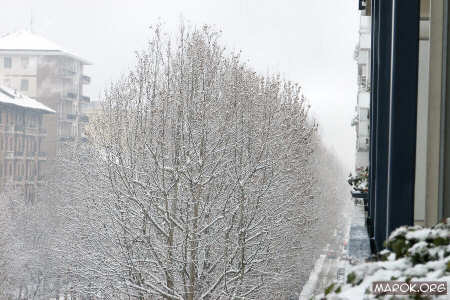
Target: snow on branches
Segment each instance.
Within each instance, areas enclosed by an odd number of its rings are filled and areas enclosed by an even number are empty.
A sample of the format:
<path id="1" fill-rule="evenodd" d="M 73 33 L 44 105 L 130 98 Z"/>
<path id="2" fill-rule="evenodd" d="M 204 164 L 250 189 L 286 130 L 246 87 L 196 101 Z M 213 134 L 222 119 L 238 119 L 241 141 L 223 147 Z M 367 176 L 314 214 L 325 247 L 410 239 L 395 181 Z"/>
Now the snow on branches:
<path id="1" fill-rule="evenodd" d="M 334 157 L 326 154 L 317 135 L 317 128 L 308 115 L 309 108 L 298 84 L 283 80 L 278 76 L 262 76 L 245 64 L 236 53 L 228 54 L 219 42 L 219 33 L 206 26 L 200 29 L 189 29 L 182 25 L 176 38 L 168 38 L 157 26 L 146 50 L 137 53 L 137 63 L 132 71 L 110 87 L 104 97 L 102 112 L 91 121 L 87 129 L 88 142 L 66 146 L 49 182 L 39 194 L 51 209 L 54 232 L 48 235 L 52 251 L 55 294 L 60 292 L 105 299 L 277 299 L 295 294 L 306 278 L 324 238 L 331 229 L 338 210 L 336 182 L 341 180 L 341 171 Z M 326 224 L 320 232 L 320 223 Z"/>

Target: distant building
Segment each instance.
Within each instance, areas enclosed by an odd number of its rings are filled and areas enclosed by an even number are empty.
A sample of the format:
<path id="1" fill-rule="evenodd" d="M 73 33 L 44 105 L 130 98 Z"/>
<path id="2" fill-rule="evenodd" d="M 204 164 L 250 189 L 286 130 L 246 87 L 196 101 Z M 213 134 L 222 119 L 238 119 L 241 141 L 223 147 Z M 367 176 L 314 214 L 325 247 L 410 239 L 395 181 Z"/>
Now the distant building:
<path id="1" fill-rule="evenodd" d="M 23 30 L 0 37 L 0 84 L 7 86 L 35 99 L 53 109 L 57 113 L 50 115 L 45 115 L 42 126 L 48 130 L 48 137 L 42 146 L 43 150 L 47 152 L 50 160 L 55 158 L 60 141 L 66 141 L 75 140 L 81 137 L 82 129 L 88 118 L 83 112 L 86 105 L 90 102 L 90 98 L 83 94 L 83 84 L 90 84 L 90 77 L 83 74 L 84 66 L 91 65 L 88 61 L 64 49 L 52 42 L 30 31 Z"/>
<path id="2" fill-rule="evenodd" d="M 46 134 L 46 131 L 43 126 L 43 115 L 48 114 L 54 114 L 55 111 L 33 99 L 18 93 L 11 89 L 0 86 L 0 192 L 6 185 L 10 185 L 16 188 L 20 188 L 24 193 L 26 198 L 30 200 L 34 200 L 36 187 L 39 183 L 42 173 L 42 164 L 46 161 L 47 155 L 42 149 Z"/>
<path id="3" fill-rule="evenodd" d="M 356 114 L 352 122 L 352 126 L 354 126 L 356 130 L 356 146 L 355 169 L 361 168 L 361 167 L 365 169 L 369 164 L 370 127 L 369 109 L 370 103 L 370 58 L 371 36 L 371 23 L 370 16 L 365 16 L 363 13 L 360 18 L 359 41 L 355 49 L 354 56 L 357 63 L 358 74 L 357 80 L 358 84 L 357 103 L 355 108 Z"/>

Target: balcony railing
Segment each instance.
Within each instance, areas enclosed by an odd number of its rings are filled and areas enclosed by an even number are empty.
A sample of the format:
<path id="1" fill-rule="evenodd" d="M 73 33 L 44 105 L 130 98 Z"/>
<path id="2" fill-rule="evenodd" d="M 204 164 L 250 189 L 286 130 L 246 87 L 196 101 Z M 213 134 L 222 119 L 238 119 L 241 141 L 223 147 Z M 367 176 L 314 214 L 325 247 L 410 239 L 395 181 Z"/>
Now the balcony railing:
<path id="1" fill-rule="evenodd" d="M 359 10 L 365 10 L 366 8 L 366 4 L 367 6 L 366 0 L 359 0 L 359 4 L 358 6 Z"/>
<path id="2" fill-rule="evenodd" d="M 4 128 L 4 132 L 7 133 L 14 133 L 15 127 L 15 126 L 10 124 L 6 124 Z"/>
<path id="3" fill-rule="evenodd" d="M 14 159 L 14 151 L 6 151 L 4 157 L 6 159 Z"/>
<path id="4" fill-rule="evenodd" d="M 80 121 L 83 122 L 89 122 L 89 117 L 86 115 L 80 115 L 79 118 Z"/>
<path id="5" fill-rule="evenodd" d="M 64 98 L 71 101 L 76 99 L 77 95 L 76 93 L 72 92 L 68 92 L 66 93 Z"/>
<path id="6" fill-rule="evenodd" d="M 90 97 L 86 96 L 80 96 L 80 99 L 85 102 L 90 103 Z"/>
<path id="7" fill-rule="evenodd" d="M 26 127 L 26 129 L 25 129 L 28 135 L 29 134 L 37 134 L 39 133 L 38 128 L 34 127 Z"/>
<path id="8" fill-rule="evenodd" d="M 358 77 L 358 81 L 359 89 L 365 91 L 369 91 L 370 89 L 370 84 L 368 79 L 367 76 L 363 75 L 362 75 Z"/>
<path id="9" fill-rule="evenodd" d="M 62 142 L 70 142 L 74 141 L 74 137 L 72 136 L 61 136 L 59 140 Z"/>
<path id="10" fill-rule="evenodd" d="M 45 152 L 38 152 L 38 158 L 41 159 L 47 159 L 47 153 Z"/>
<path id="11" fill-rule="evenodd" d="M 15 131 L 18 132 L 24 132 L 24 126 L 22 125 L 15 125 Z"/>
<path id="12" fill-rule="evenodd" d="M 83 85 L 84 84 L 90 84 L 91 80 L 91 79 L 90 77 L 86 75 L 82 75 L 81 80 Z"/>
<path id="13" fill-rule="evenodd" d="M 76 118 L 76 114 L 67 114 L 67 119 L 71 120 L 75 120 Z"/>
<path id="14" fill-rule="evenodd" d="M 15 157 L 23 157 L 24 156 L 24 152 L 22 151 L 15 151 L 14 153 Z"/>
<path id="15" fill-rule="evenodd" d="M 72 70 L 65 68 L 61 68 L 59 72 L 59 75 L 62 76 L 72 76 L 76 74 L 76 72 Z"/>
<path id="16" fill-rule="evenodd" d="M 352 119 L 351 123 L 351 126 L 355 126 L 358 125 L 359 121 L 359 120 L 358 116 L 356 116 Z"/>

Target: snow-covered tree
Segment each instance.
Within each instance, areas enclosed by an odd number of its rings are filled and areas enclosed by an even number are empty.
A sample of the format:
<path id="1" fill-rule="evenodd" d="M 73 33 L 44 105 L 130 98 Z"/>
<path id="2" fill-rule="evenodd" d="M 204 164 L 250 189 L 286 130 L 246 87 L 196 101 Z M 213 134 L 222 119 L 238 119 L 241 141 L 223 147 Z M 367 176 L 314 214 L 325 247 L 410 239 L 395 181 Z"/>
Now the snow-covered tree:
<path id="1" fill-rule="evenodd" d="M 0 299 L 43 299 L 50 296 L 50 292 L 54 287 L 55 274 L 53 268 L 52 256 L 53 252 L 49 239 L 55 234 L 51 223 L 53 219 L 50 215 L 52 211 L 48 207 L 47 202 L 29 203 L 20 192 L 9 187 L 3 190 L 0 197 Z"/>
<path id="2" fill-rule="evenodd" d="M 162 35 L 157 27 L 147 50 L 138 53 L 136 69 L 111 87 L 105 96 L 103 113 L 89 128 L 89 144 L 77 146 L 64 162 L 67 176 L 58 175 L 58 193 L 64 194 L 67 216 L 65 227 L 75 238 L 60 248 L 72 253 L 70 277 L 80 291 L 97 295 L 128 295 L 143 299 L 151 295 L 172 299 L 256 298 L 273 294 L 283 295 L 298 284 L 288 279 L 299 271 L 294 267 L 303 244 L 301 229 L 305 226 L 304 215 L 311 203 L 312 179 L 308 161 L 313 151 L 312 144 L 315 128 L 308 121 L 308 108 L 297 84 L 281 80 L 278 76 L 261 76 L 241 61 L 238 54 L 227 54 L 218 41 L 219 34 L 207 27 L 189 30 L 182 26 L 175 40 Z"/>
<path id="3" fill-rule="evenodd" d="M 0 212 L 0 224 L 9 230 L 0 233 L 0 287 L 16 297 L 41 298 L 64 295 L 97 299 L 283 299 L 298 293 L 339 216 L 341 188 L 336 182 L 345 181 L 336 158 L 323 147 L 317 134 L 317 127 L 308 114 L 309 107 L 298 84 L 283 80 L 277 75 L 262 76 L 242 61 L 238 53 L 229 53 L 219 43 L 220 34 L 207 26 L 189 29 L 182 25 L 175 38 L 163 34 L 158 25 L 146 50 L 139 52 L 135 68 L 105 92 L 102 112 L 87 127 L 88 142 L 68 144 L 56 164 L 47 184 L 43 186 L 35 203 L 17 202 L 17 196 L 0 204 L 17 203 Z M 2 278 L 2 269 L 8 275 Z"/>

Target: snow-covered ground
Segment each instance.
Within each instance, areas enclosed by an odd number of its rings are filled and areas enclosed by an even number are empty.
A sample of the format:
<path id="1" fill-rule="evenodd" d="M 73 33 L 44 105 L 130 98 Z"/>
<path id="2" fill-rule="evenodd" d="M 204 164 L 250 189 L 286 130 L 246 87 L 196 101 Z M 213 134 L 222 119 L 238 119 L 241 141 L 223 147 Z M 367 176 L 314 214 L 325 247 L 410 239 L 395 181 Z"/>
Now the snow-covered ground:
<path id="1" fill-rule="evenodd" d="M 350 227 L 348 245 L 348 256 L 354 260 L 362 261 L 370 256 L 370 244 L 367 229 L 365 225 L 365 217 L 364 206 L 360 205 L 353 205 Z"/>
<path id="2" fill-rule="evenodd" d="M 343 221 L 344 235 L 337 235 L 335 229 L 333 241 L 323 249 L 323 254 L 318 258 L 307 282 L 304 286 L 298 300 L 308 300 L 314 295 L 321 294 L 328 285 L 337 280 L 341 282 L 345 279 L 350 267 L 350 260 L 354 262 L 362 261 L 370 255 L 370 247 L 368 235 L 365 226 L 364 206 L 352 204 L 346 219 Z"/>

